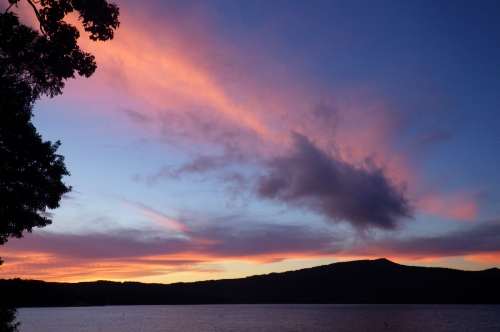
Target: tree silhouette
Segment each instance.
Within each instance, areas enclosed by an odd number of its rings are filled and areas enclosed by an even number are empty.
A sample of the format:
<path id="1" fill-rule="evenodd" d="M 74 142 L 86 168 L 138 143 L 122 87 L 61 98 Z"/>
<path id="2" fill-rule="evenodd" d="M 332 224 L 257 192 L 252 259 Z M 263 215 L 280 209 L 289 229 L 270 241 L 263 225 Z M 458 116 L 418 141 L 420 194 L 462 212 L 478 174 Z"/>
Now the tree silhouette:
<path id="1" fill-rule="evenodd" d="M 43 141 L 31 121 L 34 102 L 44 94 L 52 97 L 61 93 L 66 79 L 75 77 L 75 71 L 81 76 L 90 77 L 95 71 L 97 66 L 93 55 L 81 51 L 77 43 L 80 34 L 77 28 L 64 21 L 65 16 L 73 11 L 77 11 L 85 31 L 90 34 L 89 38 L 94 41 L 105 41 L 113 38 L 114 31 L 119 25 L 118 17 L 119 11 L 118 7 L 103 0 L 26 0 L 33 9 L 40 24 L 40 32 L 21 24 L 16 14 L 8 11 L 21 0 L 8 0 L 9 6 L 5 12 L 0 14 L 0 245 L 4 244 L 11 237 L 22 238 L 24 230 L 31 232 L 33 227 L 43 227 L 51 223 L 45 212 L 47 208 L 54 209 L 58 207 L 61 197 L 72 189 L 62 182 L 62 177 L 69 174 L 64 163 L 64 157 L 56 153 L 61 142 Z M 16 332 L 20 323 L 14 323 L 17 311 L 8 305 L 0 308 L 0 331 Z"/>
<path id="2" fill-rule="evenodd" d="M 38 1 L 26 0 L 32 8 L 40 24 L 40 32 L 20 23 L 17 14 L 8 11 L 21 0 L 8 0 L 9 6 L 5 12 L 0 14 L 0 245 L 5 243 L 11 237 L 21 238 L 24 230 L 31 232 L 33 227 L 43 227 L 51 223 L 45 210 L 57 208 L 62 195 L 70 191 L 71 187 L 66 186 L 62 181 L 62 177 L 69 174 L 65 166 L 63 156 L 55 154 L 61 142 L 43 141 L 31 121 L 34 102 L 44 94 L 51 97 L 61 93 L 66 79 L 75 78 L 75 71 L 81 76 L 90 77 L 96 69 L 94 56 L 81 50 L 77 43 L 80 33 L 76 27 L 64 21 L 66 15 L 74 11 L 79 12 L 79 19 L 92 41 L 105 41 L 113 38 L 115 29 L 119 26 L 118 16 L 120 11 L 115 4 L 109 4 L 104 0 L 42 0 Z"/>
<path id="3" fill-rule="evenodd" d="M 31 0 L 26 0 L 31 6 L 40 24 L 40 32 L 19 23 L 17 15 L 8 11 L 12 6 L 17 4 L 21 0 L 7 0 L 10 4 L 5 13 L 0 16 L 0 25 L 0 57 L 3 62 L 1 74 L 29 84 L 35 100 L 42 94 L 46 94 L 52 97 L 61 93 L 64 86 L 64 80 L 74 77 L 75 71 L 81 76 L 89 77 L 96 71 L 96 65 L 94 55 L 82 51 L 77 44 L 80 33 L 76 27 L 63 21 L 67 14 L 77 11 L 85 31 L 90 33 L 89 38 L 94 41 L 106 41 L 113 38 L 115 29 L 119 26 L 118 16 L 120 11 L 115 4 L 109 4 L 104 0 L 41 0 L 36 3 Z"/>
<path id="4" fill-rule="evenodd" d="M 17 311 L 15 308 L 7 307 L 0 307 L 0 331 L 5 332 L 19 332 L 18 328 L 20 324 L 18 321 L 18 323 L 14 323 L 14 322 L 16 318 Z"/>
<path id="5" fill-rule="evenodd" d="M 62 177 L 69 174 L 64 164 L 64 157 L 55 153 L 60 144 L 59 140 L 53 144 L 49 141 L 44 142 L 31 122 L 32 112 L 32 104 L 29 89 L 9 84 L 8 80 L 1 78 L 0 107 L 0 196 L 1 200 L 0 211 L 0 245 L 5 243 L 9 237 L 21 237 L 24 230 L 31 232 L 33 227 L 42 227 L 51 223 L 50 219 L 43 215 L 47 208 L 54 209 L 58 207 L 61 196 L 72 189 L 62 182 Z"/>

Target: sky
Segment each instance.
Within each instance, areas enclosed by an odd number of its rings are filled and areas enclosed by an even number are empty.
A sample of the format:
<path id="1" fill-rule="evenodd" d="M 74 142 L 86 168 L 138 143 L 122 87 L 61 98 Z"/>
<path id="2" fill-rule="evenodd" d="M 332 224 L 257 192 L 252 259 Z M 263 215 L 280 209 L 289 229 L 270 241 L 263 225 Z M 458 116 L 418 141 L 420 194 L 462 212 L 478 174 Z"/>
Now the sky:
<path id="1" fill-rule="evenodd" d="M 112 41 L 92 43 L 83 32 L 79 42 L 82 49 L 95 55 L 98 67 L 93 77 L 68 80 L 62 95 L 36 101 L 33 122 L 44 140 L 61 141 L 60 152 L 71 174 L 63 180 L 74 189 L 62 198 L 59 209 L 45 211 L 54 223 L 1 246 L 2 265 L 0 277 L 72 282 L 95 280 L 136 281 L 162 283 L 244 277 L 252 275 L 286 271 L 351 260 L 385 258 L 402 264 L 476 270 L 500 266 L 500 3 L 496 1 L 189 1 L 117 0 L 121 24 Z M 21 4 L 16 10 L 26 24 L 35 23 L 29 8 Z"/>

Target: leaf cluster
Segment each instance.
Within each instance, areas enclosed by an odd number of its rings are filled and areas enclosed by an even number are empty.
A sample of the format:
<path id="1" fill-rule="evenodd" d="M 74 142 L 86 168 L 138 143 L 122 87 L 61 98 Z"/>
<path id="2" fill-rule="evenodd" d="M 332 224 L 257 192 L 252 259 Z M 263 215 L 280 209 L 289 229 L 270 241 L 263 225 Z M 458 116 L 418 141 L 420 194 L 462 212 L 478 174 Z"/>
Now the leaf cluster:
<path id="1" fill-rule="evenodd" d="M 119 26 L 118 15 L 119 17 L 119 9 L 115 3 L 108 4 L 106 0 L 41 0 L 38 2 L 31 0 L 25 0 L 32 6 L 39 21 L 41 30 L 49 39 L 53 38 L 58 34 L 68 29 L 73 26 L 64 22 L 65 16 L 74 11 L 79 12 L 79 19 L 82 23 L 86 32 L 90 33 L 89 38 L 94 41 L 105 41 L 113 38 L 114 32 Z M 10 6 L 16 5 L 22 0 L 8 0 Z M 36 4 L 40 4 L 41 8 L 37 8 Z"/>
<path id="2" fill-rule="evenodd" d="M 33 227 L 43 227 L 51 223 L 50 219 L 43 215 L 47 208 L 52 209 L 59 207 L 59 202 L 63 194 L 67 193 L 72 189 L 62 182 L 62 177 L 69 174 L 64 163 L 64 157 L 56 153 L 60 145 L 59 141 L 53 143 L 49 141 L 43 141 L 31 121 L 32 113 L 31 91 L 27 84 L 15 84 L 2 76 L 0 80 L 0 221 L 0 245 L 5 243 L 11 237 L 21 238 L 24 230 L 31 232 Z"/>
<path id="3" fill-rule="evenodd" d="M 24 25 L 21 25 L 17 16 L 13 13 L 0 14 L 0 72 L 2 77 L 10 80 L 16 85 L 22 85 L 27 84 L 31 91 L 31 101 L 38 99 L 43 93 L 52 96 L 59 94 L 64 86 L 64 80 L 73 76 L 73 68 L 87 68 L 87 70 L 95 70 L 95 64 L 92 57 L 74 57 L 73 54 L 62 54 L 58 48 L 53 48 L 49 40 L 36 31 Z"/>
<path id="4" fill-rule="evenodd" d="M 66 16 L 73 11 L 77 12 L 85 31 L 89 33 L 89 38 L 94 41 L 106 41 L 114 38 L 114 31 L 119 27 L 119 8 L 114 4 L 110 4 L 103 0 L 41 0 L 36 3 L 31 0 L 26 0 L 31 6 L 40 24 L 40 32 L 19 23 L 17 15 L 8 11 L 0 16 L 0 61 L 5 60 L 0 64 L 0 72 L 5 73 L 5 69 L 1 67 L 7 67 L 7 73 L 15 75 L 21 80 L 29 82 L 35 100 L 44 94 L 52 97 L 61 93 L 64 86 L 64 81 L 70 78 L 75 78 L 75 71 L 81 76 L 90 77 L 95 71 L 97 67 L 94 56 L 81 50 L 77 42 L 80 36 L 78 29 L 65 21 Z M 21 0 L 9 0 L 10 6 L 18 4 Z"/>

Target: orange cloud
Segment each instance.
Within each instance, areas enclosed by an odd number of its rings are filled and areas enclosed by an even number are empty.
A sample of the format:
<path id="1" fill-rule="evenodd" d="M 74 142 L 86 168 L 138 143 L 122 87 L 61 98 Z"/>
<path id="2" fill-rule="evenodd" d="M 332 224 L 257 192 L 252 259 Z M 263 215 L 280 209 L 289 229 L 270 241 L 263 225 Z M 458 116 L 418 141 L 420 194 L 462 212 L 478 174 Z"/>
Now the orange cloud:
<path id="1" fill-rule="evenodd" d="M 485 253 L 480 253 L 472 255 L 468 255 L 463 258 L 467 261 L 476 262 L 487 263 L 496 264 L 500 264 L 500 251 L 495 252 Z"/>

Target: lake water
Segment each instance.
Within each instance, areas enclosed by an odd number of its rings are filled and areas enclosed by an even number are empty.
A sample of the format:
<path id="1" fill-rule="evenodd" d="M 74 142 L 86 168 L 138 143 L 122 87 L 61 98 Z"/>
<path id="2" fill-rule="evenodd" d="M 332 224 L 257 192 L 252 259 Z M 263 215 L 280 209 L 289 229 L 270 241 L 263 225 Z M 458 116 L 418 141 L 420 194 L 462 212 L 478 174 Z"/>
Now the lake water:
<path id="1" fill-rule="evenodd" d="M 20 332 L 101 332 L 180 331 L 184 332 L 199 331 L 322 331 L 427 331 L 479 332 L 500 331 L 500 305 L 487 306 L 477 305 L 195 305 L 160 305 L 158 306 L 123 306 L 44 308 L 18 308 L 18 319 L 22 322 Z"/>

